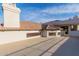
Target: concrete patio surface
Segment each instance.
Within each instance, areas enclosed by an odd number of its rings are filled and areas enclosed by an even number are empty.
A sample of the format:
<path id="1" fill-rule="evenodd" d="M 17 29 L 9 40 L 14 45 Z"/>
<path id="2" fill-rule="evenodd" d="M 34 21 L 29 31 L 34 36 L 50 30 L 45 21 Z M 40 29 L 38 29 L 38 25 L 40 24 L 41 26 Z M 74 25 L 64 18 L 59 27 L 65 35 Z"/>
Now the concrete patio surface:
<path id="1" fill-rule="evenodd" d="M 0 57 L 1 55 L 4 56 L 9 56 L 7 55 L 11 56 L 9 55 L 16 56 L 36 56 L 41 55 L 46 52 L 49 48 L 56 44 L 58 44 L 56 43 L 64 39 L 66 37 L 52 37 L 44 38 L 40 37 L 38 38 L 32 39 L 20 41 L 15 42 L 2 45 L 0 45 Z"/>
<path id="2" fill-rule="evenodd" d="M 21 49 L 27 47 L 41 42 L 47 40 L 47 39 L 39 37 L 34 39 L 30 39 L 26 40 L 28 39 L 24 40 L 11 43 L 5 44 L 0 45 L 0 55 L 5 55 L 13 52 Z M 11 39 L 12 39 L 12 38 L 11 37 Z M 39 39 L 38 40 L 38 38 L 39 38 Z"/>
<path id="3" fill-rule="evenodd" d="M 52 37 L 54 38 L 51 37 L 47 38 L 42 38 L 45 39 L 45 40 L 40 42 L 40 43 L 30 46 L 27 47 L 26 45 L 25 48 L 21 49 L 9 54 L 6 55 L 11 56 L 41 56 L 45 53 L 52 47 L 60 42 L 60 41 L 65 39 L 65 37 Z M 42 39 L 40 38 L 38 38 L 37 40 Z"/>

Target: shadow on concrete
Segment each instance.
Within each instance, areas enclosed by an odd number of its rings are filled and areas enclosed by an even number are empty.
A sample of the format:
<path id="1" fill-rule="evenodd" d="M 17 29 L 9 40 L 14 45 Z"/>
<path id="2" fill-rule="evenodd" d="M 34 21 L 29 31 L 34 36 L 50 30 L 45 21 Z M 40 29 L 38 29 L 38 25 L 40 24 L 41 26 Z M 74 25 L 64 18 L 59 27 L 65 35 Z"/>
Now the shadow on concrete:
<path id="1" fill-rule="evenodd" d="M 79 56 L 79 38 L 75 37 L 70 37 L 64 44 L 59 47 L 57 51 L 53 54 L 51 55 L 54 56 Z"/>

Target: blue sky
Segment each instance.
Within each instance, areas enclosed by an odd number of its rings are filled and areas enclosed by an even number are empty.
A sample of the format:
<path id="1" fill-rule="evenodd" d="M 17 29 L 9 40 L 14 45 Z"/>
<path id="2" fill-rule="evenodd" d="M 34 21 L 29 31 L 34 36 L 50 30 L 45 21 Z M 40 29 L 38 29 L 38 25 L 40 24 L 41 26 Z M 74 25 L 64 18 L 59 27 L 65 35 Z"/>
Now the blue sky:
<path id="1" fill-rule="evenodd" d="M 21 21 L 31 21 L 40 23 L 41 22 L 42 23 L 55 20 L 67 20 L 67 19 L 72 17 L 76 15 L 79 15 L 79 4 L 75 3 L 73 4 L 69 3 L 71 4 L 63 3 L 64 4 L 60 3 L 17 3 L 17 7 L 21 9 L 21 13 L 20 18 Z M 3 18 L 2 9 L 0 6 L 0 22 L 3 22 Z M 1 3 L 0 5 L 1 7 Z"/>

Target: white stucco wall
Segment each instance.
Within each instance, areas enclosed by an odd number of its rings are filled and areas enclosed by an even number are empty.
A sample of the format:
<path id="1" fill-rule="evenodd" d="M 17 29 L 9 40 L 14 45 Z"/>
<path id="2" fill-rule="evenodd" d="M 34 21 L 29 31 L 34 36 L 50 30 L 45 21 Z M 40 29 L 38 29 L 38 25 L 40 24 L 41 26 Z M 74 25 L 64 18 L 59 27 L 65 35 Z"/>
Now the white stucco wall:
<path id="1" fill-rule="evenodd" d="M 4 17 L 4 27 L 11 28 L 15 27 L 13 28 L 19 28 L 20 26 L 20 12 L 21 12 L 19 8 L 15 7 L 9 5 L 4 3 L 3 5 L 2 3 Z"/>
<path id="2" fill-rule="evenodd" d="M 0 44 L 4 44 L 14 42 L 24 40 L 30 39 L 38 37 L 39 37 L 41 36 L 36 36 L 27 38 L 27 33 L 31 33 L 40 32 L 38 31 L 3 31 L 5 32 L 1 31 L 3 32 L 0 31 Z"/>

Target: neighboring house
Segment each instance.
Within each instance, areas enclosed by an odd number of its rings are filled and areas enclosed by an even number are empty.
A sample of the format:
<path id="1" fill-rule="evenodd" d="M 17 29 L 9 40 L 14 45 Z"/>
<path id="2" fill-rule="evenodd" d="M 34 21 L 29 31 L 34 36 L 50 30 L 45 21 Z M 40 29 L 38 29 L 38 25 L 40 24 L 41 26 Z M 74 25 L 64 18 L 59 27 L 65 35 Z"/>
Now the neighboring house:
<path id="1" fill-rule="evenodd" d="M 51 36 L 54 37 L 52 36 L 60 37 L 61 35 L 61 28 L 60 27 L 48 24 L 49 25 L 42 24 L 41 36 L 43 37 L 47 37 Z"/>
<path id="2" fill-rule="evenodd" d="M 63 29 L 62 30 L 62 31 L 64 35 L 75 36 L 79 36 L 79 17 L 77 16 L 73 17 L 72 19 L 70 19 L 63 21 L 53 21 L 45 23 L 43 24 L 51 25 L 49 24 L 57 26 Z"/>

